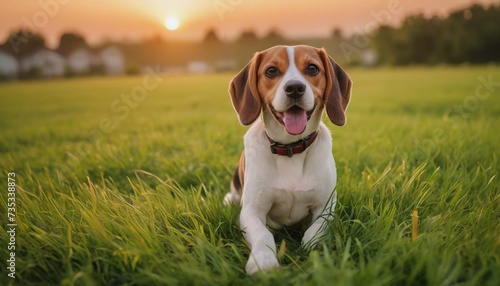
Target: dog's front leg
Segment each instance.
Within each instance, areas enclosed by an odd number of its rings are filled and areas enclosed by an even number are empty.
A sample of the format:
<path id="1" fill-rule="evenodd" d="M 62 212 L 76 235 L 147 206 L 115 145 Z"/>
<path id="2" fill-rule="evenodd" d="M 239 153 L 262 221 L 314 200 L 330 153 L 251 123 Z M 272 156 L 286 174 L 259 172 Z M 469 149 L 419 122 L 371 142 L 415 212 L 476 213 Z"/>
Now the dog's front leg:
<path id="1" fill-rule="evenodd" d="M 251 250 L 250 256 L 245 268 L 247 273 L 248 274 L 252 274 L 258 271 L 278 267 L 279 265 L 276 255 L 276 247 L 273 235 L 266 227 L 266 218 L 268 211 L 262 209 L 244 205 L 240 215 L 240 226 L 244 233 L 245 238 L 249 245 Z"/>
<path id="2" fill-rule="evenodd" d="M 337 195 L 335 190 L 328 199 L 326 204 L 320 205 L 312 210 L 312 217 L 313 221 L 310 227 L 306 231 L 303 237 L 302 242 L 303 247 L 309 250 L 313 249 L 321 239 L 327 230 L 327 222 L 333 218 L 334 210 L 336 205 L 337 199 Z"/>

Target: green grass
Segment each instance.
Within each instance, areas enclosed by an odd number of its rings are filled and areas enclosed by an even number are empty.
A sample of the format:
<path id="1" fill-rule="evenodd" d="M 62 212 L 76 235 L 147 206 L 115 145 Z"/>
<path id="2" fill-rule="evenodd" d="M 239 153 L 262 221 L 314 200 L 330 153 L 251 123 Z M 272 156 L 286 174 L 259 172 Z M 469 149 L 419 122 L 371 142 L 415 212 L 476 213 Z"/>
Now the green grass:
<path id="1" fill-rule="evenodd" d="M 500 285 L 500 198 L 498 173 L 500 168 L 500 86 L 495 86 L 489 97 L 478 99 L 475 93 L 482 77 L 500 81 L 500 67 L 365 69 L 347 70 L 354 82 L 353 98 L 348 110 L 348 124 L 341 128 L 330 125 L 334 141 L 333 151 L 337 163 L 339 200 L 328 238 L 318 249 L 308 253 L 299 248 L 300 233 L 293 229 L 276 232 L 281 268 L 249 277 L 243 271 L 249 253 L 238 225 L 238 207 L 225 208 L 221 201 L 227 191 L 232 172 L 242 148 L 242 137 L 246 129 L 238 124 L 226 90 L 231 74 L 200 76 L 168 76 L 126 115 L 111 110 L 111 103 L 141 84 L 142 78 L 103 78 L 5 83 L 0 86 L 0 182 L 4 186 L 0 196 L 1 232 L 0 256 L 2 261 L 0 284 L 14 283 L 7 275 L 7 172 L 15 172 L 17 181 L 16 285 L 333 285 Z M 412 210 L 419 210 L 418 239 L 411 241 Z M 102 132 L 99 126 L 105 117 L 115 121 L 115 130 Z"/>

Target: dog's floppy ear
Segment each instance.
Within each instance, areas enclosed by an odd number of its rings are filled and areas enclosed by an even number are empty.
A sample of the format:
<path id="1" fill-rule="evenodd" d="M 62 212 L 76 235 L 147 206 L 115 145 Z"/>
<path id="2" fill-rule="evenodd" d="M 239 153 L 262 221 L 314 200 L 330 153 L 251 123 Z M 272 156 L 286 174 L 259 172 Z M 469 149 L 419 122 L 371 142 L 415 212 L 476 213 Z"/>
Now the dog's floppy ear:
<path id="1" fill-rule="evenodd" d="M 332 58 L 328 56 L 325 50 L 321 48 L 320 53 L 325 69 L 326 81 L 327 81 L 324 98 L 327 114 L 330 120 L 336 125 L 341 126 L 345 125 L 346 121 L 345 111 L 350 100 L 352 83 L 349 77 L 341 67 L 334 62 Z"/>
<path id="2" fill-rule="evenodd" d="M 231 81 L 229 90 L 233 106 L 237 113 L 240 123 L 244 125 L 249 125 L 257 119 L 261 111 L 261 103 L 260 96 L 257 89 L 257 73 L 261 55 L 257 53 L 253 58 Z"/>

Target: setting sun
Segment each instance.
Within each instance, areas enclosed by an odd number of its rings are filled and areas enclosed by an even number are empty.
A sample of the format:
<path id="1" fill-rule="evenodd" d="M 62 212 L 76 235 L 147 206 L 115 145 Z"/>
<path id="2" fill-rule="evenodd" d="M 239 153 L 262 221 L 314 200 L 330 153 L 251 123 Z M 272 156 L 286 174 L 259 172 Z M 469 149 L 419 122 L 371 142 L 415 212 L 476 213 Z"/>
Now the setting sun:
<path id="1" fill-rule="evenodd" d="M 179 25 L 179 20 L 175 17 L 170 17 L 165 20 L 165 26 L 167 29 L 172 31 L 178 29 Z"/>

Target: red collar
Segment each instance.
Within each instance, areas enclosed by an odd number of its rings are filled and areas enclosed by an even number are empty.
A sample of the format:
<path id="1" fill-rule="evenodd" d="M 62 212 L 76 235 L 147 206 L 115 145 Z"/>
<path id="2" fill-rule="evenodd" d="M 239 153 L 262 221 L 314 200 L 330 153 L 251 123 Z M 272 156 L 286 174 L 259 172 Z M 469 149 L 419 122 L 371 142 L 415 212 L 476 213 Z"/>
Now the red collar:
<path id="1" fill-rule="evenodd" d="M 318 134 L 317 130 L 305 138 L 295 142 L 287 144 L 276 142 L 270 138 L 266 135 L 271 144 L 270 148 L 272 153 L 278 155 L 291 157 L 295 154 L 298 154 L 304 152 L 315 140 Z"/>

